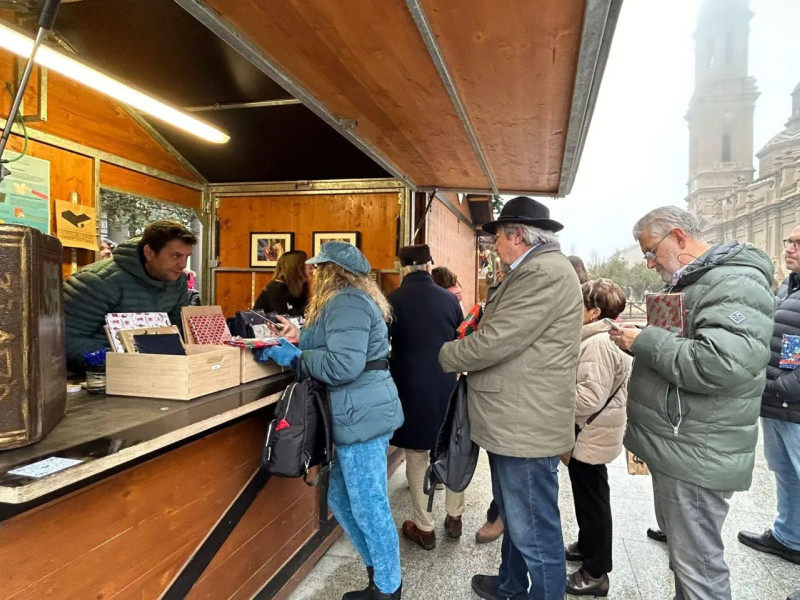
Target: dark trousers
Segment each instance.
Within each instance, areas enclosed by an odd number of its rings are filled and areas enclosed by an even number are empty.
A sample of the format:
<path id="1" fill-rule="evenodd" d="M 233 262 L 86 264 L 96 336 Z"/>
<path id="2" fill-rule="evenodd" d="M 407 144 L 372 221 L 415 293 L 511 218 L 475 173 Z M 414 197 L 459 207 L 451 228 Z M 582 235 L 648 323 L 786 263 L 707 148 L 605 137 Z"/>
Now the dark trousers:
<path id="1" fill-rule="evenodd" d="M 584 554 L 583 569 L 595 578 L 612 571 L 612 518 L 607 469 L 605 464 L 595 465 L 585 463 L 571 457 L 568 468 L 574 499 L 576 517 L 579 528 L 578 549 Z"/>
<path id="2" fill-rule="evenodd" d="M 499 516 L 499 509 L 495 500 L 493 498 L 487 510 L 487 521 L 491 523 L 495 522 Z"/>

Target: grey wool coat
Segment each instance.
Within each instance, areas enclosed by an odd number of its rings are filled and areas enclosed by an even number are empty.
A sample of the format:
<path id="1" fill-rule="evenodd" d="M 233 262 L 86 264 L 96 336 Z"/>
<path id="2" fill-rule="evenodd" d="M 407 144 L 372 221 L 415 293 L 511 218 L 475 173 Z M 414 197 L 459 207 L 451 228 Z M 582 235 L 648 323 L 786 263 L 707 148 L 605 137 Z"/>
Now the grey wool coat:
<path id="1" fill-rule="evenodd" d="M 576 273 L 556 242 L 536 246 L 499 284 L 491 286 L 483 316 L 476 332 L 462 339 L 444 344 L 439 354 L 439 361 L 445 371 L 468 372 L 468 402 L 472 440 L 488 451 L 505 456 L 530 458 L 555 456 L 570 450 L 574 443 L 574 421 L 576 397 L 576 374 L 582 326 L 582 297 Z"/>

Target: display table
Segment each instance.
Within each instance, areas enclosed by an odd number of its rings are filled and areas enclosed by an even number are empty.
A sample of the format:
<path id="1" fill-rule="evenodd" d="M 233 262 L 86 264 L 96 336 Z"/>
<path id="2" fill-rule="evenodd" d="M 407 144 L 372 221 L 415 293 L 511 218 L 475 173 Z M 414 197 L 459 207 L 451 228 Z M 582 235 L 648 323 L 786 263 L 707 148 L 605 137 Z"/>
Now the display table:
<path id="1" fill-rule="evenodd" d="M 66 416 L 46 438 L 37 444 L 19 449 L 0 452 L 0 503 L 20 504 L 69 488 L 75 484 L 104 473 L 251 413 L 276 402 L 292 376 L 286 373 L 208 395 L 189 402 L 118 396 L 90 395 L 84 392 L 68 397 Z M 30 476 L 10 473 L 28 465 L 28 472 L 35 471 L 38 465 L 42 472 L 73 460 L 80 461 L 73 466 L 42 476 Z M 48 460 L 55 465 L 48 468 Z"/>

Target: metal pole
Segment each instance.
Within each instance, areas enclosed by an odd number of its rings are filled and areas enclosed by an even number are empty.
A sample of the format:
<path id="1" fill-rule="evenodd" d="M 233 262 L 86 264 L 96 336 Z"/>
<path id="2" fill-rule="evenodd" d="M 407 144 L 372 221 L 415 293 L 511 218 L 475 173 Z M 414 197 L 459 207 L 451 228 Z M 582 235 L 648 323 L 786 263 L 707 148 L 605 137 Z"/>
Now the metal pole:
<path id="1" fill-rule="evenodd" d="M 24 71 L 18 88 L 7 120 L 6 125 L 0 138 L 0 158 L 2 158 L 13 125 L 15 121 L 33 68 L 35 55 L 43 40 L 45 34 L 47 30 L 41 26 L 37 33 L 32 50 Z"/>

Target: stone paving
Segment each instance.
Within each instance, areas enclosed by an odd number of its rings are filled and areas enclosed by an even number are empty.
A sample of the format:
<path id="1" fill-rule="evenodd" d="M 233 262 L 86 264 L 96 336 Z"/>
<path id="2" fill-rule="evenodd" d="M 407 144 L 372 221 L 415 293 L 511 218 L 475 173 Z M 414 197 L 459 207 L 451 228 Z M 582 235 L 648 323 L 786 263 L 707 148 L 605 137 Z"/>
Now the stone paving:
<path id="1" fill-rule="evenodd" d="M 496 574 L 500 559 L 500 541 L 484 545 L 475 543 L 474 533 L 484 522 L 485 512 L 491 497 L 488 461 L 483 451 L 475 476 L 467 492 L 463 537 L 456 541 L 447 538 L 443 528 L 444 511 L 442 494 L 437 494 L 437 548 L 428 552 L 400 537 L 403 577 L 403 599 L 408 600 L 473 600 L 478 598 L 470 589 L 469 579 L 475 573 Z M 624 459 L 621 455 L 609 468 L 614 522 L 614 569 L 611 575 L 610 600 L 667 600 L 673 598 L 674 588 L 665 545 L 648 539 L 645 534 L 646 528 L 655 525 L 650 477 L 627 475 Z M 774 477 L 767 467 L 759 443 L 753 485 L 748 492 L 734 494 L 729 515 L 723 530 L 727 561 L 731 570 L 733 596 L 734 600 L 785 600 L 788 593 L 800 587 L 800 567 L 777 557 L 760 553 L 744 546 L 735 539 L 740 528 L 758 531 L 771 526 L 775 515 Z M 344 592 L 365 587 L 366 575 L 352 545 L 343 537 L 332 546 L 289 600 L 340 600 Z M 405 465 L 401 464 L 389 481 L 390 499 L 397 528 L 412 514 L 405 476 Z M 560 502 L 565 542 L 575 541 L 577 532 L 567 471 L 562 467 L 560 471 Z M 579 565 L 569 564 L 568 572 Z"/>

